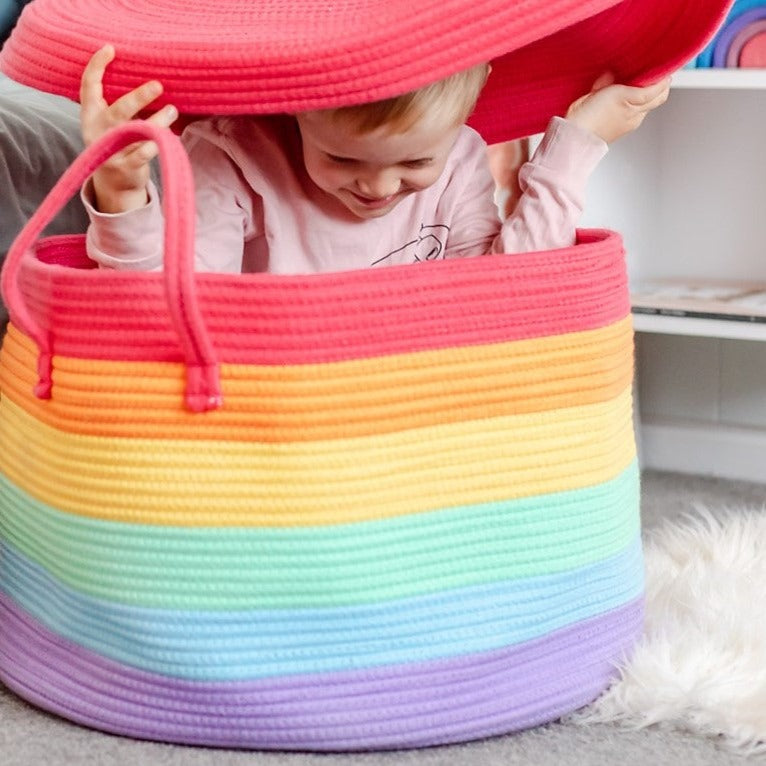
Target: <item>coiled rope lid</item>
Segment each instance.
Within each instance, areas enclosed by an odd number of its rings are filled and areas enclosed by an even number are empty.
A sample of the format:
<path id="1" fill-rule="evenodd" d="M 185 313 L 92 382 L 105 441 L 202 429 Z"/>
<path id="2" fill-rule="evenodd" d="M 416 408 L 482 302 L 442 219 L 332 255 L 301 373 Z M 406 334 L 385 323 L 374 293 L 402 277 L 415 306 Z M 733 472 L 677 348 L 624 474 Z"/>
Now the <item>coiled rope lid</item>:
<path id="1" fill-rule="evenodd" d="M 552 114 L 561 114 L 571 102 L 587 91 L 600 73 L 611 70 L 621 82 L 647 83 L 677 69 L 701 49 L 723 21 L 732 0 L 379 0 L 37 0 L 26 7 L 14 32 L 0 54 L 0 69 L 14 80 L 77 100 L 81 72 L 90 55 L 106 41 L 114 44 L 118 52 L 105 77 L 105 95 L 110 101 L 148 78 L 160 78 L 165 88 L 163 99 L 188 114 L 223 114 L 292 112 L 372 101 L 403 93 L 487 59 L 493 60 L 493 72 L 471 122 L 490 143 L 541 131 Z"/>

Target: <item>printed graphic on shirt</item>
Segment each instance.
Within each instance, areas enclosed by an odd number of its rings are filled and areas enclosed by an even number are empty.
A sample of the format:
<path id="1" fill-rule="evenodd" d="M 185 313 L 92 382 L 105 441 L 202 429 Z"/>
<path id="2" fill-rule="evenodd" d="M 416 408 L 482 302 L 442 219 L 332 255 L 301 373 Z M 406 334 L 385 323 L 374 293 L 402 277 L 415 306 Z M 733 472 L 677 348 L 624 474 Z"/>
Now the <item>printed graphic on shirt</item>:
<path id="1" fill-rule="evenodd" d="M 372 262 L 371 266 L 410 263 L 433 260 L 444 258 L 444 252 L 450 227 L 446 225 L 421 225 L 418 237 Z"/>

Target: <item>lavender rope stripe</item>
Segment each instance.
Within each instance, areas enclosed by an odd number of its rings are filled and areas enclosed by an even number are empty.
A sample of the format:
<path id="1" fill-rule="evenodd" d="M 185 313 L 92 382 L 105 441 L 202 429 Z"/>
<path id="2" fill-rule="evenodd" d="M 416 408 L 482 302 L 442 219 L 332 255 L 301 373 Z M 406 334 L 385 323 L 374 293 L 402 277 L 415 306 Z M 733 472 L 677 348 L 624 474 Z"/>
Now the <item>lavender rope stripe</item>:
<path id="1" fill-rule="evenodd" d="M 417 746 L 471 739 L 526 728 L 557 717 L 591 701 L 605 688 L 614 672 L 614 665 L 632 646 L 641 629 L 643 610 L 642 600 L 518 646 L 442 660 L 339 673 L 317 674 L 249 682 L 213 683 L 176 680 L 140 671 L 101 657 L 54 635 L 18 608 L 10 598 L 0 596 L 0 677 L 10 688 L 38 706 L 88 726 L 132 737 L 237 748 L 338 750 Z"/>

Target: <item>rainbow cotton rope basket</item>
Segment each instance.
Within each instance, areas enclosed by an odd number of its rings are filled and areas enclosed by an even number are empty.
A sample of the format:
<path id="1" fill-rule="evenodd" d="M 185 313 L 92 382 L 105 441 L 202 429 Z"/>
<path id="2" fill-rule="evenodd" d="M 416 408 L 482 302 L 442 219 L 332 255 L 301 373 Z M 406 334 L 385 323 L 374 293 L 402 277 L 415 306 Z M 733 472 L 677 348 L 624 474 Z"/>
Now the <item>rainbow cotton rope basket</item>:
<path id="1" fill-rule="evenodd" d="M 643 580 L 639 517 L 639 479 L 631 417 L 632 333 L 622 242 L 616 232 L 584 229 L 571 249 L 306 276 L 193 274 L 193 193 L 188 162 L 178 139 L 145 123 L 130 123 L 91 147 L 72 165 L 15 241 L 1 275 L 12 322 L 0 353 L 0 680 L 28 701 L 84 725 L 133 737 L 221 747 L 326 751 L 413 747 L 462 741 L 536 726 L 589 703 L 608 685 L 616 661 L 630 650 L 641 631 Z M 109 272 L 90 268 L 82 236 L 39 238 L 46 224 L 95 167 L 114 151 L 144 137 L 160 144 L 166 229 L 164 273 Z"/>
<path id="2" fill-rule="evenodd" d="M 473 738 L 538 724 L 582 705 L 604 689 L 616 658 L 629 649 L 641 627 L 642 561 L 639 541 L 638 480 L 631 416 L 632 335 L 620 237 L 607 231 L 581 231 L 579 246 L 560 251 L 301 277 L 191 274 L 188 164 L 176 137 L 135 123 L 88 151 L 70 170 L 16 243 L 2 276 L 13 323 L 1 352 L 2 516 L 0 676 L 10 688 L 45 708 L 88 725 L 140 737 L 231 747 L 339 749 L 415 746 Z M 113 148 L 152 134 L 163 146 L 167 231 L 165 276 L 88 270 L 81 237 L 57 237 L 32 245 L 50 215 Z"/>

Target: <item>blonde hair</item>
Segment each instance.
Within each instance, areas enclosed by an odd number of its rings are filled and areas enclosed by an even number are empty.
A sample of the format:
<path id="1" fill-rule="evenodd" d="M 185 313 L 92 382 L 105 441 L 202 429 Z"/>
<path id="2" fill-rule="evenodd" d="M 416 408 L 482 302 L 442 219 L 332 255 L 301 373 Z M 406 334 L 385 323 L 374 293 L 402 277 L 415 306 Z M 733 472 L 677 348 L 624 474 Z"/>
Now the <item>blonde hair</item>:
<path id="1" fill-rule="evenodd" d="M 465 122 L 473 110 L 490 71 L 489 63 L 482 63 L 411 92 L 399 96 L 370 103 L 323 110 L 335 122 L 342 121 L 361 135 L 385 127 L 392 133 L 401 133 L 410 129 L 427 114 L 435 110 L 446 115 L 454 115 L 451 125 L 458 125 Z"/>

